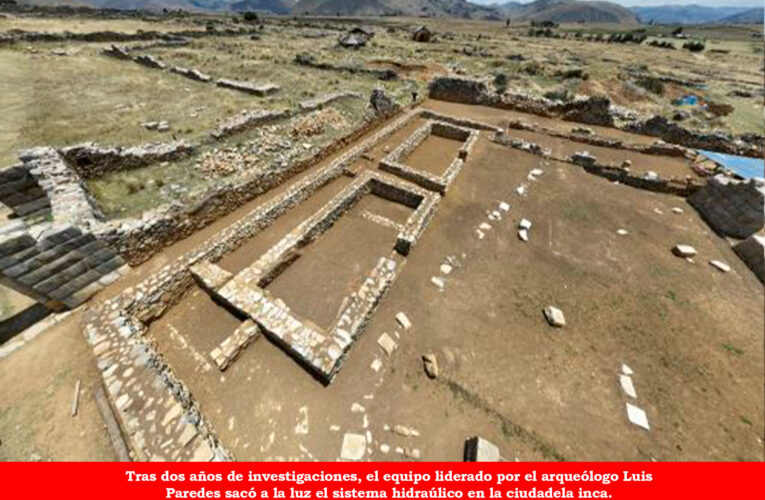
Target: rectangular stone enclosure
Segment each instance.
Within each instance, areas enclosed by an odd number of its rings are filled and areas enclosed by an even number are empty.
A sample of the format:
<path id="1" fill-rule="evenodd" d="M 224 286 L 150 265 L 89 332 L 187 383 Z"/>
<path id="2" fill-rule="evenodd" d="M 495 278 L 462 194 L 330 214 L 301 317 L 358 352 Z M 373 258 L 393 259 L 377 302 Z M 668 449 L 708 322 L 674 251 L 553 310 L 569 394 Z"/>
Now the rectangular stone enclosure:
<path id="1" fill-rule="evenodd" d="M 383 296 L 396 277 L 406 256 L 417 241 L 433 214 L 440 199 L 440 195 L 377 171 L 365 171 L 318 211 L 288 233 L 251 265 L 234 276 L 210 262 L 203 261 L 192 267 L 191 272 L 202 287 L 217 301 L 239 315 L 255 322 L 265 334 L 307 368 L 324 383 L 329 383 L 337 372 L 351 345 L 366 325 Z M 272 281 L 301 255 L 301 250 L 320 237 L 341 217 L 362 198 L 368 195 L 374 195 L 415 209 L 397 235 L 394 249 L 384 249 L 377 263 L 358 290 L 345 298 L 330 328 L 326 330 L 307 319 L 297 317 L 283 300 L 274 296 L 265 289 Z M 244 325 L 209 354 L 217 365 L 223 371 L 255 336 L 253 329 Z"/>
<path id="2" fill-rule="evenodd" d="M 479 132 L 475 130 L 470 130 L 444 122 L 436 121 L 429 121 L 419 128 L 406 140 L 380 162 L 380 169 L 415 183 L 427 189 L 444 195 L 462 168 L 465 160 L 472 150 L 479 136 Z M 459 141 L 463 143 L 457 156 L 445 170 L 443 174 L 438 175 L 404 164 L 405 158 L 422 144 L 431 135 Z"/>

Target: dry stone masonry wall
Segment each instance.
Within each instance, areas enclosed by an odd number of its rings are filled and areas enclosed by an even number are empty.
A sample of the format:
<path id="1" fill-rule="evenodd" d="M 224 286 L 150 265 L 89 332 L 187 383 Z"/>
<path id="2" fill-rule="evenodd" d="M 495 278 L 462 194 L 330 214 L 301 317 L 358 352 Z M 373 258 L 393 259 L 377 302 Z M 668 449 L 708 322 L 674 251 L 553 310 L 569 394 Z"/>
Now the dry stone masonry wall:
<path id="1" fill-rule="evenodd" d="M 109 390 L 107 395 L 126 438 L 132 457 L 139 460 L 226 460 L 234 457 L 218 443 L 215 432 L 201 414 L 188 390 L 145 336 L 147 325 L 179 300 L 194 282 L 189 268 L 204 260 L 214 262 L 272 223 L 277 218 L 332 180 L 342 175 L 345 169 L 385 138 L 417 117 L 417 112 L 410 112 L 373 134 L 363 142 L 349 149 L 329 164 L 297 182 L 276 198 L 260 206 L 208 240 L 204 244 L 184 255 L 135 287 L 124 291 L 118 296 L 93 307 L 87 312 L 85 333 L 94 350 L 103 379 Z"/>
<path id="2" fill-rule="evenodd" d="M 690 196 L 688 200 L 707 222 L 718 234 L 743 239 L 765 228 L 765 179 L 751 179 L 747 181 L 738 181 L 723 175 L 716 175 L 710 179 L 706 186 Z"/>
<path id="3" fill-rule="evenodd" d="M 442 122 L 430 121 L 418 129 L 405 141 L 379 163 L 381 169 L 413 182 L 427 189 L 445 194 L 451 183 L 455 179 L 478 138 L 478 131 L 472 131 Z M 464 142 L 457 156 L 441 175 L 436 175 L 414 168 L 403 163 L 404 159 L 426 140 L 430 135 L 434 135 Z"/>

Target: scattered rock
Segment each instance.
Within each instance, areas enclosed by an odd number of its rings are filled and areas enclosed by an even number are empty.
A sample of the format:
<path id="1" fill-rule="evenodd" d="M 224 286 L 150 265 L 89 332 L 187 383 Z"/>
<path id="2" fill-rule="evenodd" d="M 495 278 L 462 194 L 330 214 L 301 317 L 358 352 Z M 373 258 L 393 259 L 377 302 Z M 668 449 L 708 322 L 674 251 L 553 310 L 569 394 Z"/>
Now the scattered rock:
<path id="1" fill-rule="evenodd" d="M 645 180 L 652 181 L 659 181 L 660 179 L 659 175 L 656 172 L 652 171 L 647 171 L 643 176 L 644 181 Z"/>
<path id="2" fill-rule="evenodd" d="M 502 460 L 498 447 L 492 443 L 480 437 L 473 437 L 465 441 L 464 452 L 464 462 L 497 462 Z"/>
<path id="3" fill-rule="evenodd" d="M 727 264 L 721 261 L 717 260 L 710 260 L 710 264 L 722 272 L 726 273 L 730 271 L 731 267 Z"/>
<path id="4" fill-rule="evenodd" d="M 672 212 L 676 214 L 680 214 L 684 213 L 684 210 L 682 208 L 678 207 L 674 207 L 673 209 L 672 207 Z"/>
<path id="5" fill-rule="evenodd" d="M 439 290 L 443 290 L 445 285 L 445 280 L 444 282 L 443 278 L 437 277 L 431 277 L 431 281 Z"/>
<path id="6" fill-rule="evenodd" d="M 408 318 L 403 312 L 400 312 L 396 314 L 395 319 L 404 330 L 408 330 L 413 326 Z"/>
<path id="7" fill-rule="evenodd" d="M 378 372 L 382 366 L 382 362 L 379 358 L 375 358 L 370 365 L 370 367 L 373 371 Z"/>
<path id="8" fill-rule="evenodd" d="M 627 365 L 626 364 L 622 364 L 621 369 L 622 373 L 626 375 L 631 375 L 634 373 L 632 369 Z"/>
<path id="9" fill-rule="evenodd" d="M 508 212 L 510 210 L 510 206 L 508 203 L 504 202 L 500 202 L 499 207 L 500 210 L 504 212 Z"/>
<path id="10" fill-rule="evenodd" d="M 366 439 L 364 435 L 350 433 L 346 433 L 343 438 L 340 458 L 344 460 L 355 461 L 362 459 L 366 449 Z"/>
<path id="11" fill-rule="evenodd" d="M 619 375 L 619 381 L 622 388 L 625 393 L 629 396 L 633 398 L 637 398 L 636 392 L 631 377 L 628 375 L 621 374 L 623 375 Z"/>
<path id="12" fill-rule="evenodd" d="M 618 235 L 624 236 L 628 235 L 628 231 L 624 229 L 618 229 L 617 232 Z"/>
<path id="13" fill-rule="evenodd" d="M 441 264 L 440 269 L 441 273 L 445 275 L 447 275 L 451 273 L 453 269 L 452 265 L 451 265 L 447 263 L 443 263 L 445 264 Z"/>
<path id="14" fill-rule="evenodd" d="M 488 231 L 492 229 L 492 226 L 489 224 L 484 222 L 479 225 L 479 229 L 483 230 L 484 231 Z"/>
<path id="15" fill-rule="evenodd" d="M 532 222 L 526 219 L 524 217 L 519 223 L 518 227 L 521 229 L 526 229 L 526 230 L 530 229 L 532 226 Z"/>
<path id="16" fill-rule="evenodd" d="M 565 318 L 563 312 L 559 309 L 553 306 L 548 306 L 543 309 L 544 315 L 547 321 L 551 326 L 558 327 L 563 327 L 566 323 Z"/>
<path id="17" fill-rule="evenodd" d="M 423 359 L 424 369 L 426 373 L 429 378 L 434 379 L 438 377 L 439 371 L 436 355 L 432 353 L 424 354 L 422 358 Z"/>
<path id="18" fill-rule="evenodd" d="M 386 333 L 383 333 L 378 339 L 378 344 L 385 352 L 389 357 L 397 346 L 396 342 Z"/>
<path id="19" fill-rule="evenodd" d="M 522 241 L 527 242 L 529 241 L 528 232 L 526 229 L 519 229 L 518 232 L 518 236 Z"/>
<path id="20" fill-rule="evenodd" d="M 626 403 L 628 418 L 630 422 L 646 430 L 650 430 L 650 428 L 645 411 L 638 407 L 629 403 Z"/>
<path id="21" fill-rule="evenodd" d="M 687 258 L 695 256 L 698 252 L 691 246 L 682 244 L 678 244 L 671 250 L 676 256 L 681 257 Z"/>

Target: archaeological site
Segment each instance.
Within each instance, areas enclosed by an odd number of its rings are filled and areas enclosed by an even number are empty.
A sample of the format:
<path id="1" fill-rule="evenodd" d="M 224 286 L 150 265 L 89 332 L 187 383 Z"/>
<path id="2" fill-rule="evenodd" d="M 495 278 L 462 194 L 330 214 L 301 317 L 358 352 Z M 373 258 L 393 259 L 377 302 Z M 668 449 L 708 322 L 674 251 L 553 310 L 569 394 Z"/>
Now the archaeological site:
<path id="1" fill-rule="evenodd" d="M 599 22 L 554 18 L 455 0 L 461 12 L 330 12 L 325 1 L 277 2 L 285 11 L 170 9 L 149 1 L 144 9 L 52 6 L 55 2 L 0 1 L 0 437 L 0 461 L 755 461 L 765 454 L 765 203 L 762 23 L 673 25 L 633 17 Z"/>

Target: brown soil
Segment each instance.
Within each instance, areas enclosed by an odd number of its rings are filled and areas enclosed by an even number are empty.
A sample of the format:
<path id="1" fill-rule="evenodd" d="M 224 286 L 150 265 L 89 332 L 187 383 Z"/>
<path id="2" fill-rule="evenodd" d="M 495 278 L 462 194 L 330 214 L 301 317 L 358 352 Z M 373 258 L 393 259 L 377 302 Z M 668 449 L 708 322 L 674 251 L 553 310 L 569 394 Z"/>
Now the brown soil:
<path id="1" fill-rule="evenodd" d="M 264 338 L 248 347 L 224 374 L 211 366 L 207 353 L 241 322 L 196 288 L 151 327 L 149 335 L 190 390 L 225 445 L 241 460 L 337 460 L 344 432 L 371 433 L 372 443 L 364 459 L 402 460 L 395 447 L 421 450 L 423 460 L 461 460 L 464 439 L 478 434 L 498 444 L 505 458 L 524 460 L 763 460 L 763 287 L 723 240 L 715 235 L 683 199 L 610 183 L 569 164 L 551 162 L 492 143 L 483 135 L 388 294 L 331 385 L 323 386 L 283 351 Z M 75 379 L 80 378 L 87 391 L 99 378 L 75 315 L 0 362 L 0 435 L 0 459 L 29 459 L 33 452 L 52 459 L 112 459 L 93 401 L 83 395 L 80 414 L 73 419 L 68 415 Z M 371 256 L 391 247 L 395 233 L 356 216 L 363 209 L 391 218 L 404 216 L 369 196 L 307 250 L 294 269 L 275 282 L 308 317 L 337 312 L 337 302 L 369 268 Z M 342 176 L 220 262 L 234 272 L 247 265 L 350 182 Z M 199 243 L 286 187 L 281 187 L 161 253 L 106 293 L 128 286 Z M 617 374 L 622 362 L 632 367 L 638 398 L 632 402 L 646 410 L 652 430 L 645 432 L 628 422 Z M 436 110 L 497 124 L 519 114 L 494 109 L 429 102 Z M 455 256 L 461 264 L 447 277 L 443 292 L 430 282 L 446 256 Z M 552 330 L 542 318 L 541 308 L 552 304 L 565 311 L 567 326 Z M 372 152 L 377 161 L 421 124 L 415 122 Z M 423 373 L 421 355 L 436 353 L 442 374 L 432 381 Z M 670 249 L 680 242 L 692 245 L 699 251 L 694 264 L 673 256 Z M 376 343 L 384 331 L 398 341 L 398 348 L 387 358 Z M 518 240 L 515 227 L 522 216 L 533 222 L 528 244 Z M 513 206 L 500 222 L 486 219 L 502 200 Z M 418 429 L 420 436 L 404 437 L 387 430 L 398 423 Z M 398 328 L 393 316 L 403 310 L 414 324 L 410 332 Z M 603 134 L 637 142 L 654 140 L 604 129 Z M 709 259 L 723 259 L 733 269 L 722 274 L 707 264 Z M 440 151 L 422 149 L 423 161 L 435 162 Z M 483 221 L 493 226 L 481 240 L 474 231 Z M 532 167 L 545 170 L 539 181 L 526 181 Z M 514 190 L 521 182 L 529 182 L 528 194 L 520 198 Z M 369 367 L 374 358 L 384 361 L 379 373 Z M 575 125 L 550 120 L 545 123 L 567 129 Z M 363 168 L 375 168 L 375 161 L 363 161 Z M 329 272 L 351 262 L 341 273 Z"/>
<path id="2" fill-rule="evenodd" d="M 459 141 L 434 135 L 429 135 L 404 161 L 405 164 L 419 170 L 422 170 L 439 176 L 444 174 L 449 166 L 456 157 L 463 143 Z"/>

